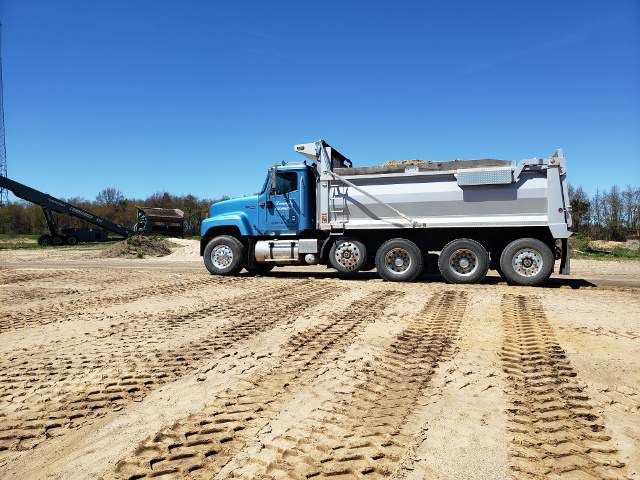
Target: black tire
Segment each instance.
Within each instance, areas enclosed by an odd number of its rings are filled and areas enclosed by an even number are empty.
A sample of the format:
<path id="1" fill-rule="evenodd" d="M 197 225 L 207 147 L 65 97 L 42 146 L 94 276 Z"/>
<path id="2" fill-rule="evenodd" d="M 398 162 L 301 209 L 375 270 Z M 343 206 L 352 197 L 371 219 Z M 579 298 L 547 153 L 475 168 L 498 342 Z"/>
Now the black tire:
<path id="1" fill-rule="evenodd" d="M 378 274 L 384 279 L 390 281 L 412 281 L 419 277 L 423 270 L 423 254 L 414 242 L 400 238 L 389 240 L 380 246 L 376 254 L 375 261 Z M 397 264 L 396 261 L 403 261 L 401 265 Z"/>
<path id="2" fill-rule="evenodd" d="M 498 262 L 495 266 L 494 270 L 498 273 L 501 278 L 501 279 L 506 280 L 498 261 Z"/>
<path id="3" fill-rule="evenodd" d="M 213 275 L 221 275 L 228 276 L 238 274 L 242 269 L 245 262 L 245 247 L 239 240 L 231 236 L 222 235 L 214 238 L 210 241 L 205 248 L 203 255 L 205 265 L 208 271 Z"/>
<path id="4" fill-rule="evenodd" d="M 363 242 L 352 238 L 340 238 L 334 242 L 329 253 L 329 262 L 331 267 L 344 274 L 352 274 L 357 272 L 362 269 L 367 259 L 367 249 Z"/>
<path id="5" fill-rule="evenodd" d="M 53 246 L 61 246 L 65 244 L 65 238 L 60 235 L 54 235 L 52 238 L 51 242 Z"/>
<path id="6" fill-rule="evenodd" d="M 69 235 L 68 237 L 67 235 L 66 242 L 67 244 L 73 246 L 78 244 L 78 238 L 74 235 Z"/>
<path id="7" fill-rule="evenodd" d="M 275 266 L 274 264 L 262 263 L 257 263 L 253 267 L 245 266 L 245 268 L 249 274 L 254 275 L 264 275 L 270 272 Z"/>
<path id="8" fill-rule="evenodd" d="M 43 247 L 52 245 L 51 244 L 51 240 L 52 242 L 51 236 L 47 234 L 43 234 L 45 235 L 40 236 L 37 241 L 39 245 Z"/>
<path id="9" fill-rule="evenodd" d="M 442 250 L 439 256 L 438 263 L 438 267 L 441 274 L 447 282 L 464 284 L 477 283 L 484 279 L 489 269 L 489 255 L 484 247 L 477 241 L 470 239 L 457 239 L 448 243 Z"/>
<path id="10" fill-rule="evenodd" d="M 531 286 L 536 286 L 545 282 L 550 276 L 553 271 L 555 261 L 553 252 L 545 243 L 537 239 L 531 238 L 522 238 L 513 241 L 506 246 L 501 255 L 500 260 L 500 267 L 503 276 L 508 283 L 516 285 Z"/>

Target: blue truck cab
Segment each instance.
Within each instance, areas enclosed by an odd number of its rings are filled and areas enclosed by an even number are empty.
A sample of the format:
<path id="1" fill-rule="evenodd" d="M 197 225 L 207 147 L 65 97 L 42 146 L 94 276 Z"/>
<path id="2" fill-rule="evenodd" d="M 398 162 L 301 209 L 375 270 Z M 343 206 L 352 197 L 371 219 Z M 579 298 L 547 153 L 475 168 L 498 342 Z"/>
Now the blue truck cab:
<path id="1" fill-rule="evenodd" d="M 259 193 L 216 203 L 210 207 L 209 217 L 201 223 L 201 255 L 211 239 L 220 235 L 230 235 L 236 238 L 243 237 L 253 239 L 263 239 L 292 236 L 298 237 L 315 228 L 315 168 L 304 163 L 276 164 L 268 170 L 265 180 Z"/>

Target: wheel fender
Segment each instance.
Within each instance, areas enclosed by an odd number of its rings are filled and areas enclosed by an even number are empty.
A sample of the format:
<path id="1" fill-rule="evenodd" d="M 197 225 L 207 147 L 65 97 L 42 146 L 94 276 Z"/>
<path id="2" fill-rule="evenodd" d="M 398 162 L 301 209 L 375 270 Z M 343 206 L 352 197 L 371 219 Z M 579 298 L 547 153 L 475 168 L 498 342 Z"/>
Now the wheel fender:
<path id="1" fill-rule="evenodd" d="M 329 237 L 324 240 L 322 245 L 320 249 L 320 259 L 321 263 L 327 263 L 328 259 L 328 256 L 332 246 L 336 239 Z"/>
<path id="2" fill-rule="evenodd" d="M 200 255 L 202 256 L 207 244 L 211 238 L 220 235 L 230 235 L 244 237 L 256 236 L 256 233 L 249 219 L 245 214 L 232 214 L 204 219 L 201 225 Z"/>
<path id="3" fill-rule="evenodd" d="M 241 236 L 255 236 L 256 233 L 247 216 L 242 213 L 235 213 L 233 214 L 216 216 L 215 218 L 208 218 L 203 221 L 201 227 L 201 236 L 205 238 L 207 231 L 213 228 L 237 228 Z"/>

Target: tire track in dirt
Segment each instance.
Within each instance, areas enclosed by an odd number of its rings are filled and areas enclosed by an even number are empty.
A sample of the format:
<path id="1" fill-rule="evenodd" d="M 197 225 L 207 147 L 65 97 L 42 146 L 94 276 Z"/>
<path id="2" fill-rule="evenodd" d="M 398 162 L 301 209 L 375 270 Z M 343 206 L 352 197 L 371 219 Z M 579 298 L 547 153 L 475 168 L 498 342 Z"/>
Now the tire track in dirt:
<path id="1" fill-rule="evenodd" d="M 53 278 L 59 279 L 71 277 L 79 274 L 79 271 L 64 271 L 56 270 L 45 272 L 19 272 L 12 270 L 10 271 L 4 271 L 0 273 L 0 285 L 7 285 L 19 283 L 26 283 L 38 280 Z"/>
<path id="2" fill-rule="evenodd" d="M 261 451 L 233 473 L 234 477 L 242 478 L 285 479 L 313 478 L 370 479 L 387 478 L 398 469 L 403 456 L 415 441 L 412 425 L 406 423 L 428 388 L 432 377 L 440 363 L 448 359 L 453 354 L 468 301 L 466 292 L 449 291 L 436 294 L 382 353 L 362 371 L 355 372 L 352 386 L 344 385 L 334 393 L 334 399 L 327 401 L 301 424 L 260 445 Z"/>
<path id="3" fill-rule="evenodd" d="M 5 311 L 0 316 L 0 334 L 7 331 L 39 325 L 44 325 L 64 320 L 73 315 L 99 307 L 110 306 L 130 303 L 148 297 L 175 294 L 186 293 L 192 290 L 212 285 L 226 285 L 247 282 L 243 277 L 203 277 L 167 282 L 140 287 L 120 293 L 109 295 L 95 295 L 89 292 L 88 297 L 65 301 L 54 305 L 45 305 L 23 311 Z"/>
<path id="4" fill-rule="evenodd" d="M 123 362 L 140 363 L 135 358 L 153 353 L 153 345 L 163 345 L 175 338 L 185 338 L 194 328 L 210 330 L 209 326 L 199 320 L 210 320 L 217 317 L 250 322 L 247 326 L 260 330 L 257 319 L 246 314 L 257 308 L 256 300 L 268 292 L 276 300 L 291 294 L 297 301 L 304 293 L 306 282 L 300 282 L 292 286 L 263 286 L 238 295 L 211 300 L 191 308 L 163 312 L 156 314 L 128 315 L 126 319 L 90 334 L 58 344 L 40 346 L 36 349 L 27 349 L 7 354 L 0 361 L 0 406 L 4 411 L 19 409 L 24 402 L 50 401 L 62 392 L 71 389 L 73 381 L 100 370 L 121 366 Z"/>
<path id="5" fill-rule="evenodd" d="M 640 338 L 640 334 L 629 330 L 624 332 L 613 328 L 604 328 L 600 326 L 596 327 L 578 326 L 572 326 L 570 327 L 561 327 L 560 330 L 571 330 L 578 333 L 587 335 L 602 336 L 608 337 L 617 340 L 623 338 L 625 339 L 636 340 Z"/>
<path id="6" fill-rule="evenodd" d="M 144 349 L 144 342 L 114 355 L 107 351 L 107 355 L 99 365 L 92 365 L 91 356 L 82 355 L 78 361 L 63 361 L 61 375 L 66 375 L 65 369 L 72 371 L 67 375 L 75 377 L 65 387 L 61 393 L 46 395 L 51 392 L 44 388 L 44 395 L 37 395 L 27 404 L 20 406 L 20 410 L 0 415 L 0 450 L 19 450 L 33 447 L 50 437 L 61 435 L 71 428 L 76 428 L 110 412 L 119 410 L 132 401 L 139 401 L 151 391 L 196 369 L 204 363 L 230 355 L 237 343 L 283 323 L 290 321 L 310 307 L 322 301 L 330 300 L 336 293 L 335 283 L 314 283 L 314 289 L 318 294 L 308 302 L 309 281 L 304 281 L 291 286 L 291 281 L 277 290 L 270 291 L 266 301 L 264 297 L 253 292 L 231 305 L 227 303 L 215 303 L 197 314 L 203 316 L 222 316 L 232 322 L 215 330 L 209 335 L 171 349 Z M 21 383 L 27 390 L 36 379 L 30 379 L 30 373 L 38 370 L 26 368 L 26 380 Z M 188 315 L 169 318 L 168 323 L 191 321 Z M 13 388 L 6 391 L 7 395 L 16 396 L 14 383 Z M 45 367 L 45 383 L 52 384 L 46 378 L 47 373 Z M 16 402 L 12 396 L 10 402 Z M 166 335 L 171 335 L 170 328 Z M 130 350 L 140 350 L 134 353 Z"/>
<path id="7" fill-rule="evenodd" d="M 174 424 L 141 444 L 130 457 L 118 463 L 114 474 L 120 478 L 136 479 L 166 475 L 209 476 L 218 471 L 237 453 L 258 430 L 276 416 L 286 399 L 318 375 L 324 363 L 334 360 L 355 338 L 366 324 L 383 316 L 385 308 L 402 296 L 400 292 L 384 291 L 370 293 L 315 326 L 295 335 L 283 346 L 281 359 L 274 368 L 250 376 L 247 380 L 229 389 L 217 397 L 216 401 L 202 411 Z"/>
<path id="8" fill-rule="evenodd" d="M 73 353 L 81 346 L 98 349 L 112 349 L 110 342 L 118 341 L 140 343 L 142 338 L 148 343 L 167 338 L 166 331 L 173 330 L 176 335 L 179 329 L 188 325 L 194 320 L 199 320 L 215 313 L 223 313 L 234 305 L 229 303 L 233 297 L 241 296 L 243 300 L 252 300 L 254 296 L 264 295 L 272 290 L 279 291 L 282 286 L 277 283 L 268 284 L 247 280 L 234 284 L 217 284 L 193 289 L 194 295 L 175 295 L 176 302 L 164 301 L 149 306 L 143 305 L 132 312 L 128 310 L 107 313 L 89 312 L 68 321 L 99 322 L 92 329 L 70 330 L 69 335 L 59 335 L 51 341 L 29 344 L 25 347 L 22 343 L 14 349 L 5 347 L 2 351 L 4 358 L 0 358 L 0 365 L 8 361 L 12 364 L 26 360 L 31 362 L 44 356 L 58 358 L 67 352 Z M 5 332 L 0 338 L 16 339 L 16 332 Z M 25 335 L 21 330 L 17 330 L 18 335 Z"/>
<path id="9" fill-rule="evenodd" d="M 606 433 L 602 418 L 597 415 L 586 391 L 577 381 L 577 374 L 571 365 L 566 353 L 559 345 L 539 299 L 523 295 L 506 294 L 502 298 L 502 311 L 504 330 L 504 344 L 501 355 L 504 371 L 507 375 L 507 393 L 510 405 L 507 411 L 510 419 L 511 446 L 510 451 L 510 467 L 515 478 L 527 478 L 534 479 L 565 475 L 581 475 L 593 478 L 624 478 L 624 465 L 617 460 L 617 451 L 611 439 Z"/>
<path id="10" fill-rule="evenodd" d="M 47 269 L 47 271 L 8 269 L 0 273 L 0 285 L 19 285 L 22 287 L 29 287 L 33 283 L 49 283 L 44 281 L 51 280 L 56 282 L 65 281 L 83 282 L 92 285 L 100 284 L 109 285 L 113 285 L 113 281 L 130 283 L 136 280 L 138 277 L 143 276 L 143 272 L 137 272 L 129 271 L 124 277 L 121 272 L 101 269 L 99 270 L 61 269 L 55 269 Z M 96 278 L 96 272 L 100 272 L 98 278 Z"/>
<path id="11" fill-rule="evenodd" d="M 0 301 L 5 307 L 9 306 L 13 307 L 18 306 L 22 309 L 27 303 L 47 300 L 58 299 L 62 297 L 69 296 L 79 295 L 89 291 L 76 288 L 49 288 L 38 286 L 29 286 L 18 285 L 9 287 L 4 286 L 0 292 Z"/>
<path id="12" fill-rule="evenodd" d="M 116 287 L 123 289 L 134 283 L 157 281 L 157 279 L 137 272 L 129 272 L 123 277 L 122 272 L 106 271 L 100 271 L 98 275 L 91 271 L 77 271 L 60 271 L 53 275 L 49 272 L 44 272 L 44 277 L 39 274 L 19 274 L 16 281 L 7 281 L 0 290 L 0 298 L 5 306 L 18 306 L 20 310 L 28 309 L 30 303 L 46 300 L 47 301 L 60 300 L 64 297 L 70 298 L 85 295 L 94 295 L 99 292 Z M 61 287 L 62 283 L 66 287 Z"/>

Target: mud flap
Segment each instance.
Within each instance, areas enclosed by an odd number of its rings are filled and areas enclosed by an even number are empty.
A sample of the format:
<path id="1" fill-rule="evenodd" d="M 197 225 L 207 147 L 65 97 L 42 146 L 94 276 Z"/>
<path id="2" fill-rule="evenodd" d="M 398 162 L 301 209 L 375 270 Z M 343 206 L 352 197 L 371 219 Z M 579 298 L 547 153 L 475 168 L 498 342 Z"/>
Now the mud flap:
<path id="1" fill-rule="evenodd" d="M 246 267 L 249 269 L 253 269 L 258 267 L 258 262 L 256 262 L 255 253 L 255 248 L 256 240 L 252 238 L 248 238 L 247 258 L 247 263 Z"/>
<path id="2" fill-rule="evenodd" d="M 562 238 L 561 241 L 561 257 L 560 268 L 559 273 L 563 275 L 570 275 L 570 260 L 568 242 L 568 238 Z"/>

